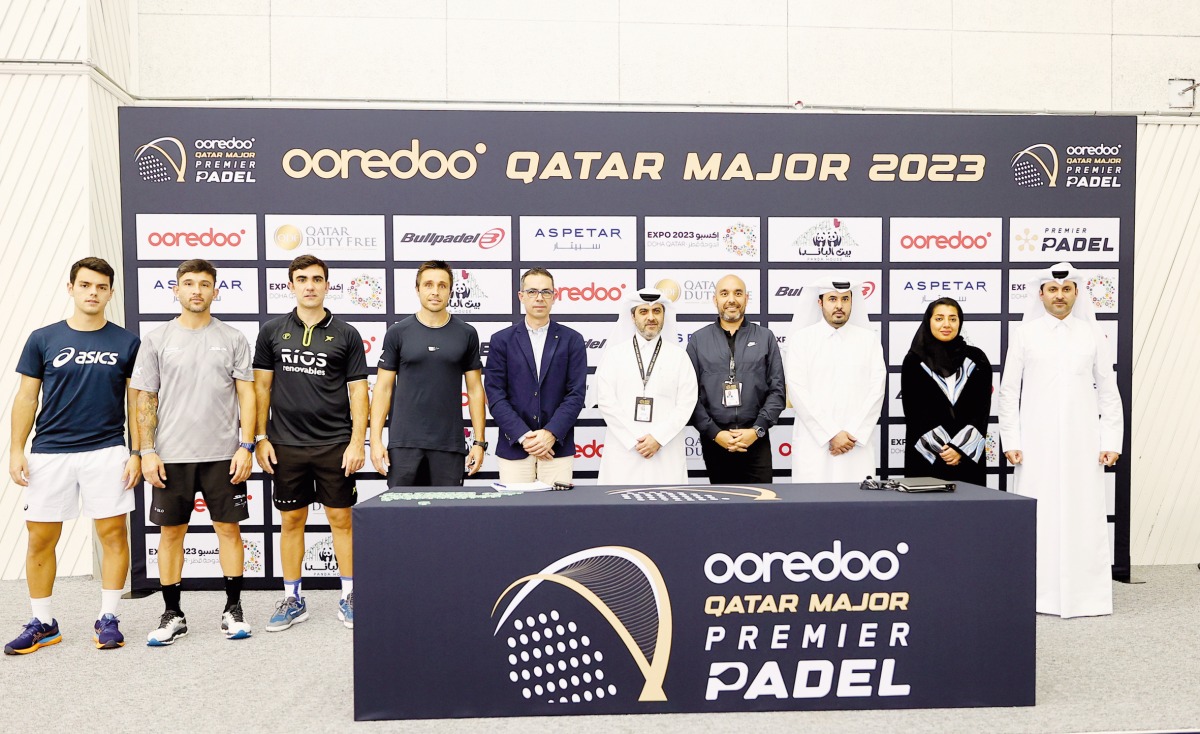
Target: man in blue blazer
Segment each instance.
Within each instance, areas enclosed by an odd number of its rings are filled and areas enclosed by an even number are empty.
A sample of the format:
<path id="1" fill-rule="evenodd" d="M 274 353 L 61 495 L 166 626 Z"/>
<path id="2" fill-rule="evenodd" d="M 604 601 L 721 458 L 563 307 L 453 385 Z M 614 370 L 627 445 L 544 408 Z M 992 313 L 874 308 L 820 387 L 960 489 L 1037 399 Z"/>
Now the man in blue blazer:
<path id="1" fill-rule="evenodd" d="M 584 403 L 587 372 L 586 348 L 582 336 L 576 331 L 549 320 L 555 294 L 553 276 L 545 268 L 535 267 L 522 274 L 518 295 L 526 314 L 522 321 L 495 334 L 492 339 L 484 373 L 484 384 L 489 406 L 500 431 L 495 451 L 500 464 L 500 482 L 507 484 L 541 481 L 571 483 L 575 448 L 573 428 Z"/>

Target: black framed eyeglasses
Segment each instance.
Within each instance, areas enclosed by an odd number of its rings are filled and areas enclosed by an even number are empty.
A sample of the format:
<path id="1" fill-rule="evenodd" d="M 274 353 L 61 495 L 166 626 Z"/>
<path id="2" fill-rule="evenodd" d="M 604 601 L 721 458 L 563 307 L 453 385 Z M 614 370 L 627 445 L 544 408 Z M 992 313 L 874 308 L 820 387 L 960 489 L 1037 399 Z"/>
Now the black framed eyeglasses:
<path id="1" fill-rule="evenodd" d="M 534 289 L 530 288 L 522 291 L 527 297 L 533 299 L 539 296 L 548 300 L 554 297 L 555 292 L 551 289 Z"/>

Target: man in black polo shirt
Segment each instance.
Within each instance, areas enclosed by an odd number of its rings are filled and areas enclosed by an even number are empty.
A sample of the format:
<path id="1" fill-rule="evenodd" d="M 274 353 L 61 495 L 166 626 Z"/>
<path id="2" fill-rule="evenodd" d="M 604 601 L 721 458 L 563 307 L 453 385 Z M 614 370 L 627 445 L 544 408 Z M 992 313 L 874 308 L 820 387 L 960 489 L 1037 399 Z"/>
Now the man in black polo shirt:
<path id="1" fill-rule="evenodd" d="M 388 477 L 388 486 L 460 486 L 463 481 L 463 455 L 467 453 L 466 470 L 471 476 L 481 468 L 487 444 L 483 439 L 486 416 L 478 333 L 471 325 L 445 311 L 453 290 L 453 274 L 447 262 L 433 259 L 419 266 L 415 284 L 421 307 L 417 313 L 391 326 L 386 332 L 379 362 L 371 413 L 371 461 L 378 472 Z M 461 418 L 462 383 L 464 379 L 475 440 L 468 453 Z M 387 445 L 383 443 L 382 432 L 386 422 L 389 433 Z"/>
<path id="2" fill-rule="evenodd" d="M 688 343 L 687 351 L 697 374 L 699 393 L 691 424 L 700 432 L 703 455 L 710 483 L 772 483 L 772 456 L 768 431 L 776 422 L 785 405 L 785 380 L 782 359 L 775 337 L 769 329 L 744 320 L 748 297 L 744 282 L 736 275 L 727 275 L 717 282 L 713 301 L 718 310 L 718 320 L 696 332 Z"/>
<path id="3" fill-rule="evenodd" d="M 253 364 L 257 407 L 256 456 L 262 469 L 273 476 L 273 500 L 283 519 L 279 546 L 286 593 L 265 629 L 279 632 L 307 619 L 306 602 L 301 593 L 302 561 L 305 549 L 304 532 L 310 503 L 322 503 L 331 529 L 342 586 L 338 615 L 346 627 L 353 628 L 353 574 L 351 509 L 358 498 L 354 474 L 365 464 L 365 440 L 369 407 L 366 358 L 360 333 L 323 307 L 328 288 L 328 268 L 322 260 L 305 254 L 290 263 L 288 286 L 298 300 L 295 310 L 264 325 L 258 337 Z"/>

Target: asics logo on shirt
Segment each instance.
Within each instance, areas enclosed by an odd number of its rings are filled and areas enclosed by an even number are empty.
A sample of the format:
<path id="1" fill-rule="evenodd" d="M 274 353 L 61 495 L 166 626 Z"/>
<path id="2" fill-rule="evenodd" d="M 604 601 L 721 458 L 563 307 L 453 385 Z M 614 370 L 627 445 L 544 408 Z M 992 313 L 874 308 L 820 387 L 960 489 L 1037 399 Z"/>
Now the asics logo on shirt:
<path id="1" fill-rule="evenodd" d="M 89 364 L 116 365 L 119 356 L 119 352 L 106 352 L 93 350 L 89 351 L 78 351 L 72 347 L 65 347 L 55 357 L 52 361 L 52 366 L 60 367 L 73 360 L 77 364 L 84 365 Z"/>

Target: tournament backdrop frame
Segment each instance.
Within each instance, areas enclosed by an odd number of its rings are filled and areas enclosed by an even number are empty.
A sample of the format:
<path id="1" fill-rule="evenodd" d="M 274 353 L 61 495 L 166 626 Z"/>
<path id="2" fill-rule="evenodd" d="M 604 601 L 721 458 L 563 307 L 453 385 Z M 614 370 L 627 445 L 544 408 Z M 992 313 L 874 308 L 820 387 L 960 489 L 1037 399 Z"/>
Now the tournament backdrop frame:
<path id="1" fill-rule="evenodd" d="M 741 274 L 752 292 L 747 317 L 771 327 L 783 346 L 800 286 L 825 271 L 847 272 L 866 282 L 856 300 L 879 330 L 889 365 L 888 393 L 876 438 L 881 475 L 902 472 L 904 432 L 899 390 L 899 367 L 927 302 L 943 294 L 959 298 L 966 314 L 963 335 L 989 355 L 998 382 L 1010 324 L 1022 317 L 1024 272 L 1067 259 L 1092 274 L 1083 286 L 1115 348 L 1117 378 L 1128 428 L 1131 396 L 1135 117 L 555 111 L 369 110 L 126 107 L 119 110 L 126 326 L 142 334 L 179 313 L 170 288 L 178 262 L 204 256 L 218 264 L 221 293 L 212 312 L 245 332 L 252 346 L 258 326 L 295 305 L 286 287 L 286 264 L 298 254 L 314 253 L 331 265 L 330 310 L 359 327 L 373 369 L 386 327 L 417 309 L 411 278 L 418 263 L 437 256 L 455 267 L 456 287 L 450 310 L 477 326 L 485 354 L 491 335 L 519 317 L 516 283 L 522 270 L 539 264 L 553 271 L 559 293 L 553 316 L 584 333 L 593 374 L 621 297 L 638 286 L 659 285 L 674 295 L 683 340 L 716 317 L 710 298 L 714 282 L 727 271 Z M 250 479 L 250 519 L 244 523 L 247 588 L 277 588 L 279 516 L 271 509 L 269 476 L 257 471 Z M 1129 460 L 1106 474 L 1115 577 L 1129 579 Z M 200 502 L 185 549 L 185 585 L 218 588 L 217 540 Z M 143 485 L 132 524 L 134 589 L 155 588 L 158 530 L 147 521 L 148 485 Z M 318 505 L 310 514 L 303 573 L 314 588 L 337 584 L 329 530 Z M 594 482 L 605 431 L 597 410 L 587 407 L 576 431 L 576 477 Z M 790 476 L 791 409 L 771 432 L 776 477 Z M 994 399 L 987 451 L 989 485 L 1004 490 L 1011 472 L 998 449 Z M 361 498 L 381 493 L 386 485 L 367 463 L 358 481 Z M 698 437 L 689 429 L 687 455 L 693 482 L 704 477 Z M 476 484 L 496 478 L 495 458 L 490 452 Z"/>

